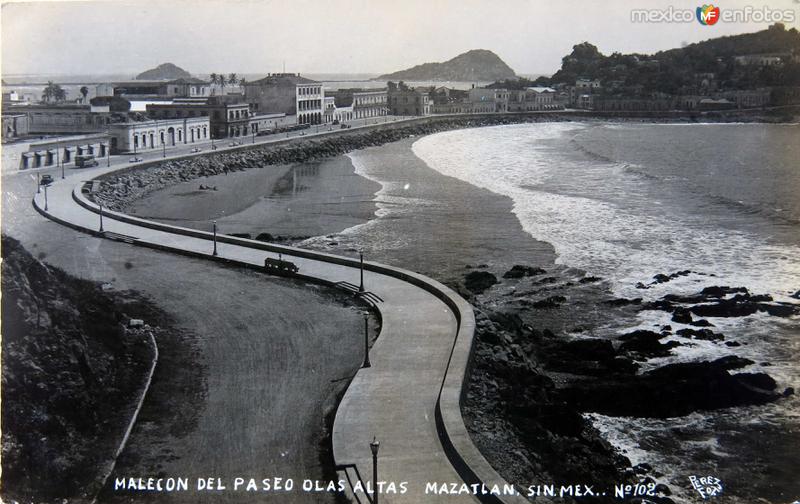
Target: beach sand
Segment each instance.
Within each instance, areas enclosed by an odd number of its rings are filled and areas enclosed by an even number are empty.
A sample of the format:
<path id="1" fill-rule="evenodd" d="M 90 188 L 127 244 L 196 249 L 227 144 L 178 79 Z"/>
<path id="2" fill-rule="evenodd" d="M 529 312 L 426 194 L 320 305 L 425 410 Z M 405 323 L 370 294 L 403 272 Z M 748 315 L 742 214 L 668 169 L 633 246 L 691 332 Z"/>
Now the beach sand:
<path id="1" fill-rule="evenodd" d="M 132 206 L 129 212 L 137 216 L 203 230 L 211 230 L 211 220 L 216 219 L 219 233 L 248 233 L 254 238 L 264 232 L 279 237 L 307 237 L 334 233 L 367 221 L 374 214 L 375 206 L 372 200 L 379 185 L 354 174 L 352 166 L 345 156 L 308 164 L 272 166 L 199 179 L 169 187 L 152 193 Z M 200 184 L 217 190 L 199 190 Z"/>

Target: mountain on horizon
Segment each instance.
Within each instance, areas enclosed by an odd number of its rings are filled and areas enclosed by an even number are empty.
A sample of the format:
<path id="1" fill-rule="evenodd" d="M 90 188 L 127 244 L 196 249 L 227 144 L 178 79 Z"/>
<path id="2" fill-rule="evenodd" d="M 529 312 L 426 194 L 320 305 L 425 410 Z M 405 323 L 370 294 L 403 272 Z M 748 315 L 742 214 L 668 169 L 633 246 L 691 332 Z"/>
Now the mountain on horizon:
<path id="1" fill-rule="evenodd" d="M 460 81 L 492 81 L 517 77 L 515 72 L 498 56 L 490 50 L 480 49 L 474 49 L 461 54 L 445 62 L 439 63 L 426 63 L 407 69 L 379 76 L 377 80 Z"/>
<path id="2" fill-rule="evenodd" d="M 191 74 L 179 67 L 171 63 L 163 63 L 152 69 L 147 70 L 137 75 L 135 79 L 138 80 L 170 80 L 182 78 L 191 78 Z"/>

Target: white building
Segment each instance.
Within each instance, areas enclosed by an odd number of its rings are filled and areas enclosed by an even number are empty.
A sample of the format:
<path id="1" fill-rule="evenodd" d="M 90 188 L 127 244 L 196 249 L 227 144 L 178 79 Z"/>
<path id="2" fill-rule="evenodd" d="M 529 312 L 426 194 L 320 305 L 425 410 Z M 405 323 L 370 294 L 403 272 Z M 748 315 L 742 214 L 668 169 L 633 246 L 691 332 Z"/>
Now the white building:
<path id="1" fill-rule="evenodd" d="M 137 122 L 117 123 L 109 125 L 109 133 L 112 152 L 134 152 L 158 149 L 175 146 L 179 144 L 188 144 L 211 139 L 209 117 L 188 117 L 184 118 L 155 120 Z"/>

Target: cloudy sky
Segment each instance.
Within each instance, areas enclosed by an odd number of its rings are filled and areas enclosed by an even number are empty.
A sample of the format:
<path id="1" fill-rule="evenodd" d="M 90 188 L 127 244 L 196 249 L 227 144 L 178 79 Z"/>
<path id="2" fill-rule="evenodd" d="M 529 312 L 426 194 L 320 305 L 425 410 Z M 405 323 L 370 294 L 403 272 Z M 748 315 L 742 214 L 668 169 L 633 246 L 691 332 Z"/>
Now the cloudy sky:
<path id="1" fill-rule="evenodd" d="M 197 75 L 213 72 L 252 74 L 280 71 L 284 61 L 287 71 L 309 73 L 383 73 L 430 61 L 443 61 L 472 48 L 492 49 L 518 73 L 549 74 L 558 69 L 562 57 L 577 43 L 590 40 L 606 54 L 614 51 L 650 53 L 717 36 L 758 31 L 770 23 L 718 23 L 712 27 L 696 23 L 631 23 L 631 9 L 695 9 L 700 3 L 681 0 L 548 0 L 154 0 L 112 1 L 2 2 L 2 74 L 37 74 L 136 73 L 168 60 Z M 800 0 L 726 0 L 718 5 L 725 10 L 747 6 L 791 9 L 800 20 Z M 786 25 L 797 27 L 797 21 Z"/>

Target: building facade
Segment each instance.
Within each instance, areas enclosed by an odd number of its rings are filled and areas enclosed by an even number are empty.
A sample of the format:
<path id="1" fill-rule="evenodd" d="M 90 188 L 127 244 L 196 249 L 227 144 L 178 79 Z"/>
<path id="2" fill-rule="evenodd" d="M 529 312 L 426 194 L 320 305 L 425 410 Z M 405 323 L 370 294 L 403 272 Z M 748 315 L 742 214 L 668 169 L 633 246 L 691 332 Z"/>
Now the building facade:
<path id="1" fill-rule="evenodd" d="M 509 95 L 509 91 L 505 89 L 477 88 L 473 88 L 469 90 L 469 100 L 473 113 L 483 113 L 508 112 Z"/>
<path id="2" fill-rule="evenodd" d="M 208 117 L 194 117 L 192 118 L 179 118 L 110 124 L 109 129 L 111 153 L 124 152 L 135 152 L 173 147 L 179 144 L 189 144 L 210 139 L 210 125 Z"/>
<path id="3" fill-rule="evenodd" d="M 384 116 L 388 114 L 388 97 L 387 90 L 382 90 L 354 92 L 352 104 L 353 112 L 353 118 L 356 119 Z"/>
<path id="4" fill-rule="evenodd" d="M 148 96 L 171 97 L 207 97 L 211 95 L 211 86 L 209 82 L 194 78 L 182 78 L 173 80 L 139 80 L 100 84 L 96 86 L 96 96 L 102 97 L 109 96 Z"/>
<path id="5" fill-rule="evenodd" d="M 552 110 L 563 108 L 556 102 L 556 91 L 548 87 L 529 87 L 522 90 L 515 90 L 509 91 L 508 112 L 522 112 Z"/>
<path id="6" fill-rule="evenodd" d="M 27 105 L 15 107 L 10 107 L 5 111 L 14 115 L 23 114 L 27 116 L 28 130 L 30 134 L 90 133 L 105 131 L 111 121 L 111 117 L 108 107 L 94 107 L 90 105 L 72 104 L 61 104 L 57 105 Z"/>
<path id="7" fill-rule="evenodd" d="M 26 114 L 4 113 L 2 115 L 2 138 L 4 142 L 12 140 L 16 138 L 23 137 L 29 134 L 28 122 L 28 118 Z"/>
<path id="8" fill-rule="evenodd" d="M 392 115 L 415 116 L 429 115 L 431 112 L 431 100 L 428 92 L 422 90 L 409 87 L 401 83 L 396 85 L 390 81 L 387 92 L 387 100 L 389 110 Z"/>
<path id="9" fill-rule="evenodd" d="M 244 87 L 244 97 L 253 112 L 261 114 L 274 113 L 282 113 L 288 116 L 296 116 L 298 124 L 322 124 L 325 114 L 324 107 L 325 95 L 322 83 L 302 77 L 298 74 L 279 73 L 277 74 L 270 74 L 265 78 L 247 83 Z"/>

